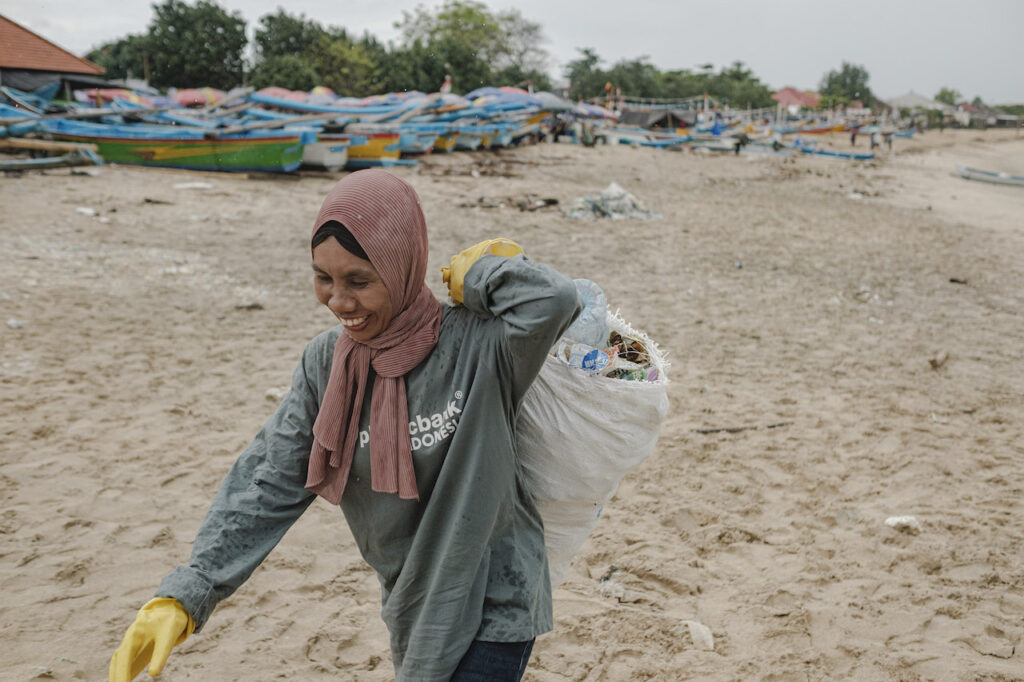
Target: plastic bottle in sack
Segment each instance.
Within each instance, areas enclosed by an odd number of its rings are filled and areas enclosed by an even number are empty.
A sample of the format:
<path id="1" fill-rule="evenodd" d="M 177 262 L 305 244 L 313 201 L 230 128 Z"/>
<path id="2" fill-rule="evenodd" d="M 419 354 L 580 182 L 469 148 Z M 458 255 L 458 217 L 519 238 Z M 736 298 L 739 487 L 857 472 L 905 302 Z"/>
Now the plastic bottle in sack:
<path id="1" fill-rule="evenodd" d="M 607 302 L 604 292 L 595 282 L 585 279 L 573 279 L 584 308 L 574 322 L 566 331 L 564 336 L 583 344 L 596 348 L 602 348 L 607 345 L 608 334 L 607 321 Z"/>
<path id="2" fill-rule="evenodd" d="M 611 362 L 611 358 L 606 352 L 582 343 L 575 343 L 570 340 L 561 340 L 554 354 L 564 363 L 572 367 L 592 373 L 598 373 L 605 369 Z"/>

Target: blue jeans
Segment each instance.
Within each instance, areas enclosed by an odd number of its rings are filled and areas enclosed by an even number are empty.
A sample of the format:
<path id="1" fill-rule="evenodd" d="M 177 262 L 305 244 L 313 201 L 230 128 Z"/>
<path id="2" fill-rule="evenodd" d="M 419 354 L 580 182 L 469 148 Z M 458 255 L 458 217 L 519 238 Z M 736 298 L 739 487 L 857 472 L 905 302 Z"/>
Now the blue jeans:
<path id="1" fill-rule="evenodd" d="M 489 642 L 475 639 L 450 679 L 453 682 L 519 682 L 524 673 L 532 651 L 534 640 L 522 642 Z"/>

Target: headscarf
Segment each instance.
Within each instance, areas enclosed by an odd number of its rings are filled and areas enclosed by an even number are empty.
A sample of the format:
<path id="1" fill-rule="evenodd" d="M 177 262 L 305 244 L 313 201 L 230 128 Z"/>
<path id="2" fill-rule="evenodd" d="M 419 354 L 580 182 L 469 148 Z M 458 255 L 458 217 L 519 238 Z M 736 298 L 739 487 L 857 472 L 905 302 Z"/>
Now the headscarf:
<path id="1" fill-rule="evenodd" d="M 347 482 L 358 437 L 360 416 L 371 365 L 376 373 L 372 393 L 370 424 L 371 483 L 373 491 L 398 494 L 401 499 L 418 499 L 408 426 L 408 410 L 404 375 L 425 359 L 437 343 L 442 307 L 424 282 L 428 253 L 425 221 L 416 192 L 407 182 L 382 169 L 367 169 L 350 174 L 337 183 L 326 196 L 315 223 L 313 234 L 325 223 L 334 219 L 349 229 L 368 256 L 387 289 L 395 315 L 386 329 L 365 343 L 356 342 L 343 330 L 334 347 L 333 363 L 325 394 L 313 430 L 314 438 L 305 488 L 338 505 Z"/>

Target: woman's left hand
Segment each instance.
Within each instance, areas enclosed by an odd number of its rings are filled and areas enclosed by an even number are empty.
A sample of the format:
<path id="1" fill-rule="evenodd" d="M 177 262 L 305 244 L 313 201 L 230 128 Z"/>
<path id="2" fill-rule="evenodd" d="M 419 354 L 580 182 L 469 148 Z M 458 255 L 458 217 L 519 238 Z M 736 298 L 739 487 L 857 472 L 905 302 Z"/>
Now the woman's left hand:
<path id="1" fill-rule="evenodd" d="M 441 266 L 443 282 L 448 285 L 449 292 L 454 302 L 461 305 L 463 299 L 463 284 L 465 275 L 473 264 L 484 255 L 496 255 L 510 257 L 525 253 L 520 245 L 509 239 L 501 237 L 495 239 L 485 240 L 467 249 L 452 257 L 449 266 Z"/>

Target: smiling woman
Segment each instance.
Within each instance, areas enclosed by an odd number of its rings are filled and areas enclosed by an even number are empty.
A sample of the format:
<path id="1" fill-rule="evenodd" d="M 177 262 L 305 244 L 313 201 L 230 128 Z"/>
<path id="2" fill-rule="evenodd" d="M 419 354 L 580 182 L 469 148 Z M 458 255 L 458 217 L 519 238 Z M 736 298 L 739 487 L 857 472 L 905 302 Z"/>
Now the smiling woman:
<path id="1" fill-rule="evenodd" d="M 553 345 L 581 308 L 572 280 L 528 259 L 513 241 L 492 239 L 454 257 L 445 277 L 454 305 L 440 303 L 426 286 L 427 232 L 418 197 L 409 184 L 384 170 L 365 170 L 346 176 L 327 194 L 314 225 L 311 247 L 316 296 L 342 323 L 309 342 L 280 407 L 229 471 L 197 535 L 188 565 L 179 566 L 162 581 L 154 599 L 143 607 L 111 661 L 110 681 L 127 682 L 148 665 L 152 675 L 160 672 L 173 646 L 202 629 L 218 603 L 240 587 L 317 495 L 341 508 L 363 557 L 378 573 L 396 680 L 520 680 L 537 636 L 553 628 L 550 580 L 541 517 L 524 481 L 515 435 L 519 406 Z"/>
<path id="2" fill-rule="evenodd" d="M 313 241 L 313 270 L 315 274 L 315 288 L 317 299 L 334 314 L 345 328 L 348 335 L 359 341 L 366 341 L 376 336 L 389 326 L 392 315 L 391 301 L 386 286 L 366 255 L 347 229 L 336 221 L 330 221 L 318 229 Z"/>

